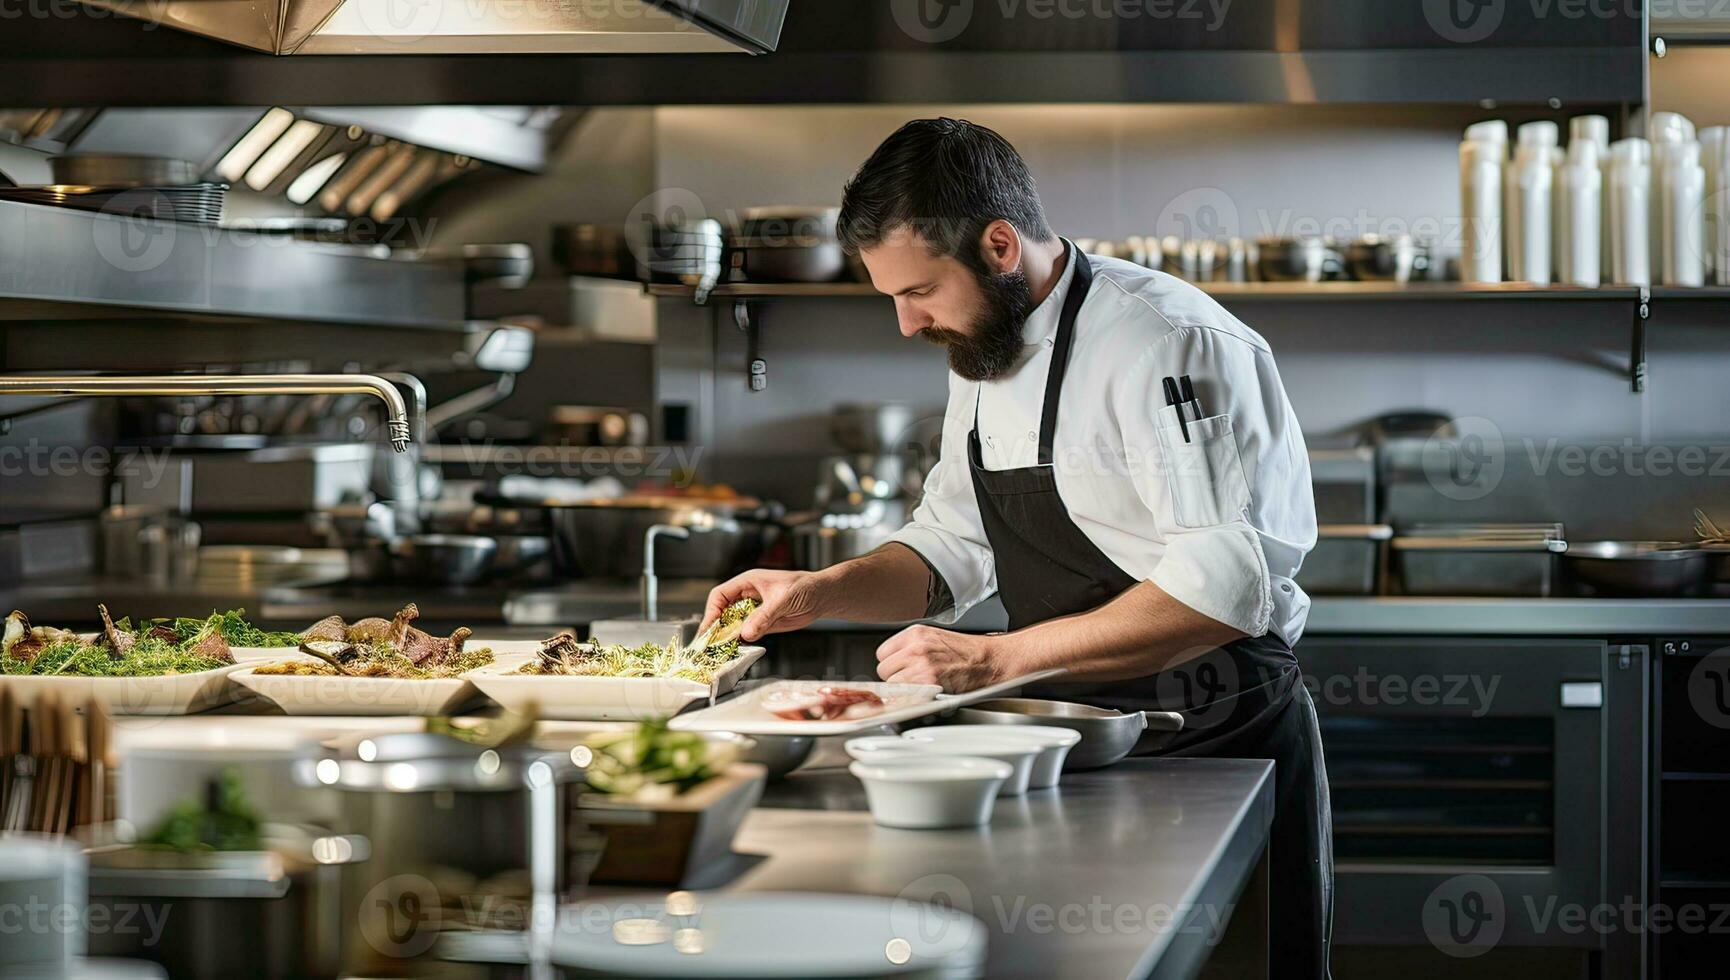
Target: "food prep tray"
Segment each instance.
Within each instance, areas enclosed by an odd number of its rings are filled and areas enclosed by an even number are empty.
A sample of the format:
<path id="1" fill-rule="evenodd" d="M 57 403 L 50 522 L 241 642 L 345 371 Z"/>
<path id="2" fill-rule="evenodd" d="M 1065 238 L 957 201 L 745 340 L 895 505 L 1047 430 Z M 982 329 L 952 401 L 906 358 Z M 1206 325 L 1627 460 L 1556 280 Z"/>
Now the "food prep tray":
<path id="1" fill-rule="evenodd" d="M 1557 556 L 1568 550 L 1559 525 L 1552 524 L 1514 525 L 1416 526 L 1391 541 L 1394 568 L 1404 595 L 1519 597 L 1548 597 L 1554 592 L 1557 575 Z"/>
<path id="2" fill-rule="evenodd" d="M 1298 583 L 1311 595 L 1372 595 L 1378 591 L 1380 557 L 1385 543 L 1392 537 L 1392 527 L 1387 525 L 1324 525 L 1319 527 L 1316 546 L 1306 557 L 1297 577 Z"/>
<path id="3" fill-rule="evenodd" d="M 751 735 L 788 735 L 831 736 L 856 734 L 945 712 L 1065 673 L 1061 668 L 1035 672 L 962 694 L 946 695 L 939 686 L 868 682 L 786 680 L 774 681 L 708 708 L 675 717 L 670 723 L 671 729 L 685 731 L 727 731 Z M 828 686 L 871 691 L 885 700 L 886 710 L 865 717 L 830 720 L 785 720 L 762 708 L 762 697 L 774 691 L 809 691 Z"/>
<path id="4" fill-rule="evenodd" d="M 464 675 L 479 691 L 508 710 L 524 714 L 532 704 L 541 718 L 574 721 L 617 721 L 644 720 L 672 715 L 705 698 L 712 703 L 732 691 L 747 671 L 767 652 L 762 646 L 740 646 L 737 656 L 718 672 L 710 684 L 673 678 L 587 677 L 524 675 L 516 671 L 535 656 L 534 652 L 497 656 L 494 663 L 474 670 Z"/>

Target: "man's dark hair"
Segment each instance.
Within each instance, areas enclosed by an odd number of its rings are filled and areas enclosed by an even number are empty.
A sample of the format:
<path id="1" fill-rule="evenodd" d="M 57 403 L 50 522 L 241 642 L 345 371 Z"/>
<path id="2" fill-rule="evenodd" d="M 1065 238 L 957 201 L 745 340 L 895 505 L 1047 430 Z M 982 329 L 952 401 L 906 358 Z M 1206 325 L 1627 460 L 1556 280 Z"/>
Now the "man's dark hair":
<path id="1" fill-rule="evenodd" d="M 997 132 L 964 120 L 941 118 L 910 121 L 885 141 L 846 184 L 838 225 L 839 240 L 850 255 L 881 243 L 887 235 L 905 228 L 919 233 L 935 254 L 953 256 L 980 273 L 987 271 L 978 244 L 985 228 L 998 219 L 1009 221 L 1022 235 L 1044 243 L 1056 237 L 1045 216 L 1033 177 L 1016 149 Z"/>

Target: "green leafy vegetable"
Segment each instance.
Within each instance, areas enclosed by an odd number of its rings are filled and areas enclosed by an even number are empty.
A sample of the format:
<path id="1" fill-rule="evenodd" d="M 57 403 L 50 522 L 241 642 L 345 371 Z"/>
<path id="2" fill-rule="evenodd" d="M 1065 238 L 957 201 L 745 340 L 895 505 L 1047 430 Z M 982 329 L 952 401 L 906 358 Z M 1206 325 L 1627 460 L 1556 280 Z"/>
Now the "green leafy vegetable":
<path id="1" fill-rule="evenodd" d="M 108 677 L 144 677 L 199 672 L 223 667 L 228 662 L 187 652 L 178 645 L 154 638 L 142 638 L 119 661 L 113 658 L 107 648 L 78 640 L 55 643 L 29 661 L 8 657 L 0 657 L 0 674 L 45 676 L 54 675 Z"/>
<path id="2" fill-rule="evenodd" d="M 269 632 L 259 629 L 244 618 L 245 609 L 235 609 L 222 613 L 214 612 L 205 619 L 178 618 L 171 620 L 156 620 L 146 625 L 167 625 L 185 642 L 190 642 L 204 631 L 215 628 L 232 646 L 254 648 L 276 648 L 295 647 L 302 641 L 299 632 Z"/>
<path id="3" fill-rule="evenodd" d="M 247 798 L 239 776 L 232 770 L 225 770 L 218 779 L 209 783 L 204 800 L 186 800 L 176 805 L 157 827 L 139 841 L 141 847 L 189 853 L 217 851 L 252 851 L 261 849 L 260 820 Z"/>
<path id="4" fill-rule="evenodd" d="M 665 720 L 643 722 L 633 731 L 597 733 L 584 740 L 593 754 L 586 771 L 588 787 L 603 794 L 649 800 L 671 798 L 717 775 L 733 761 L 735 753 L 731 746 L 712 745 L 699 734 L 670 731 Z"/>

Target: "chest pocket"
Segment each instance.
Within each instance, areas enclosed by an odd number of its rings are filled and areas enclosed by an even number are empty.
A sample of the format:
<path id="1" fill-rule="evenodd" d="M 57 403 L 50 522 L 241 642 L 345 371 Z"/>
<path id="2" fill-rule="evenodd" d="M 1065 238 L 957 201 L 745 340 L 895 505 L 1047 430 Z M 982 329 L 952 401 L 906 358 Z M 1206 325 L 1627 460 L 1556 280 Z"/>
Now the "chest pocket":
<path id="1" fill-rule="evenodd" d="M 1160 412 L 1158 432 L 1165 477 L 1172 496 L 1176 523 L 1183 528 L 1207 528 L 1239 520 L 1246 515 L 1251 499 L 1230 416 L 1222 415 L 1187 423 L 1190 441 L 1185 441 L 1173 407 Z"/>

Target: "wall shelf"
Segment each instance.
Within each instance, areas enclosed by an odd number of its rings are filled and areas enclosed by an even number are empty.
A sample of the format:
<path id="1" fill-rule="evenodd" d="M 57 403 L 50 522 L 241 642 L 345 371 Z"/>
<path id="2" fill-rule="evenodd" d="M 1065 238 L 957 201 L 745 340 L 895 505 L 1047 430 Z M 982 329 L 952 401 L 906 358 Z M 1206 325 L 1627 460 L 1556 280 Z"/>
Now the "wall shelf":
<path id="1" fill-rule="evenodd" d="M 1517 283 L 1417 282 L 1413 283 L 1341 281 L 1314 283 L 1298 282 L 1202 283 L 1197 286 L 1227 305 L 1260 302 L 1301 303 L 1508 301 L 1540 301 L 1607 302 L 1628 304 L 1630 321 L 1629 385 L 1634 394 L 1646 391 L 1647 325 L 1654 299 L 1730 301 L 1730 287 L 1663 287 L 1607 286 L 1595 288 Z M 754 338 L 759 327 L 757 307 L 767 300 L 821 298 L 885 298 L 866 282 L 834 282 L 826 283 L 724 283 L 701 295 L 695 287 L 672 284 L 646 284 L 644 288 L 651 296 L 688 299 L 702 306 L 715 298 L 732 301 L 734 322 Z M 763 376 L 753 355 L 753 379 Z M 753 380 L 753 390 L 761 390 L 761 384 Z"/>
<path id="2" fill-rule="evenodd" d="M 1216 298 L 1249 301 L 1442 301 L 1465 300 L 1530 300 L 1633 301 L 1640 297 L 1641 288 L 1629 286 L 1584 287 L 1514 283 L 1417 282 L 1413 283 L 1339 281 L 1314 283 L 1294 282 L 1202 283 L 1197 286 Z M 815 298 L 886 298 L 867 282 L 832 282 L 828 283 L 734 283 L 717 285 L 708 296 L 725 299 Z M 1655 295 L 1680 298 L 1730 299 L 1730 287 L 1663 287 L 1653 291 Z M 655 283 L 644 287 L 652 296 L 696 298 L 696 290 L 689 286 Z"/>

